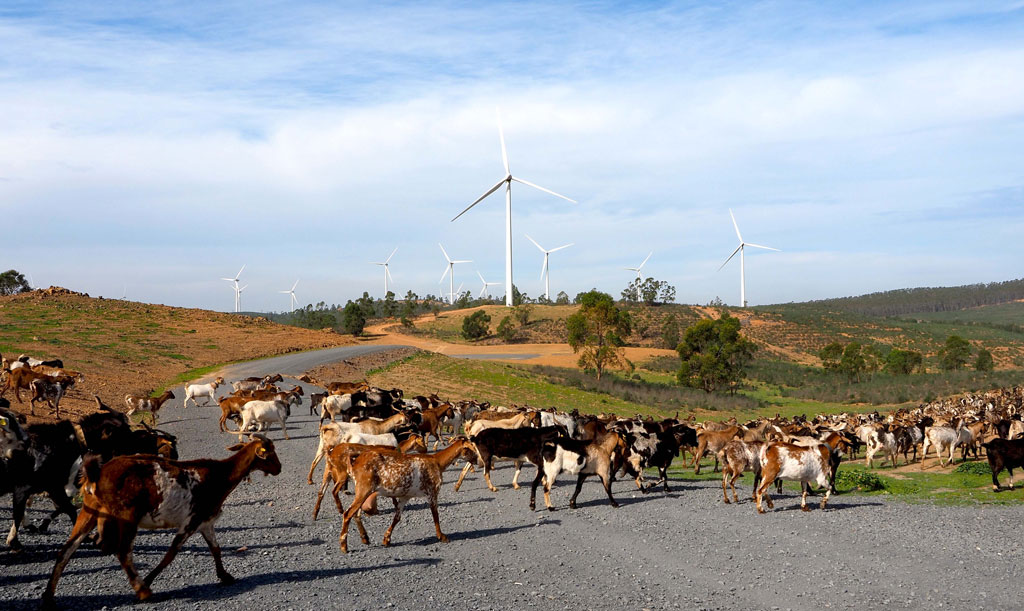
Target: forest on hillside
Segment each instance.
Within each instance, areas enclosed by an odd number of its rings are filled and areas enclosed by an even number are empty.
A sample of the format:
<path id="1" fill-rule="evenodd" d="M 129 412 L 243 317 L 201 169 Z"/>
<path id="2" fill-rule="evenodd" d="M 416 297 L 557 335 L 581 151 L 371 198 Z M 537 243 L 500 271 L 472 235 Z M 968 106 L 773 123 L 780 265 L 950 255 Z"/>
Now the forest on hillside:
<path id="1" fill-rule="evenodd" d="M 902 316 L 917 313 L 948 312 L 983 306 L 1001 304 L 1024 299 L 1024 278 L 1008 281 L 950 287 L 924 287 L 892 290 L 852 297 L 836 298 L 798 303 L 792 303 L 761 306 L 757 308 L 770 311 L 789 310 L 826 310 L 846 312 L 868 316 Z"/>

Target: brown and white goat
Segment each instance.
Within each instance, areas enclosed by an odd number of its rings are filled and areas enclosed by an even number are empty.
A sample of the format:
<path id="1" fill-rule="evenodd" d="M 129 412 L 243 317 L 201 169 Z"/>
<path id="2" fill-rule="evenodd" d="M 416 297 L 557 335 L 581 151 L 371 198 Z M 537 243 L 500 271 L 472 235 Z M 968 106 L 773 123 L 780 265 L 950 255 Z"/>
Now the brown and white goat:
<path id="1" fill-rule="evenodd" d="M 354 518 L 363 543 L 369 545 L 369 540 L 359 514 L 364 501 L 375 492 L 393 499 L 395 509 L 393 519 L 381 544 L 388 547 L 394 529 L 400 519 L 402 510 L 410 498 L 425 497 L 429 504 L 435 527 L 436 534 L 440 542 L 447 542 L 448 538 L 442 532 L 439 525 L 438 498 L 441 489 L 443 472 L 457 459 L 474 460 L 477 454 L 474 444 L 467 439 L 459 437 L 455 439 L 448 447 L 434 454 L 404 454 L 397 450 L 366 450 L 350 461 L 348 470 L 356 484 L 355 497 L 351 506 L 345 512 L 339 539 L 341 552 L 348 553 L 347 534 L 350 521 Z"/>
<path id="2" fill-rule="evenodd" d="M 200 532 L 208 544 L 215 563 L 216 573 L 221 583 L 230 584 L 235 580 L 224 568 L 214 530 L 215 523 L 221 514 L 223 503 L 238 484 L 256 469 L 275 476 L 281 472 L 281 465 L 272 442 L 263 437 L 227 448 L 236 453 L 224 460 L 204 459 L 188 461 L 173 461 L 153 456 L 137 455 L 117 457 L 100 467 L 94 457 L 83 465 L 83 505 L 70 536 L 61 549 L 43 597 L 44 606 L 55 607 L 55 592 L 61 573 L 80 544 L 94 528 L 98 528 L 102 552 L 116 554 L 139 600 L 147 600 L 152 594 L 150 587 L 155 578 L 170 564 L 193 533 Z M 144 579 L 140 578 L 131 557 L 138 528 L 149 529 L 178 528 L 166 554 Z"/>
<path id="3" fill-rule="evenodd" d="M 167 390 L 157 397 L 148 397 L 144 395 L 135 395 L 129 394 L 124 397 L 125 404 L 129 408 L 126 414 L 129 417 L 137 411 L 150 412 L 154 424 L 157 419 L 157 413 L 166 401 L 176 398 L 171 390 Z"/>
<path id="4" fill-rule="evenodd" d="M 801 510 L 810 511 L 806 501 L 809 490 L 808 484 L 812 482 L 826 489 L 820 508 L 825 508 L 831 493 L 830 477 L 832 468 L 831 452 L 827 444 L 819 443 L 813 447 L 807 447 L 781 442 L 769 442 L 762 447 L 760 452 L 761 474 L 761 481 L 756 490 L 756 504 L 758 513 L 764 513 L 762 501 L 766 501 L 769 508 L 774 508 L 774 504 L 767 490 L 776 479 L 799 481 L 802 485 Z"/>
<path id="5" fill-rule="evenodd" d="M 75 378 L 68 376 L 63 376 L 51 378 L 47 376 L 33 380 L 30 384 L 30 388 L 32 395 L 30 402 L 30 408 L 32 415 L 35 415 L 34 406 L 37 401 L 46 401 L 51 410 L 55 411 L 55 417 L 59 419 L 60 417 L 59 407 L 61 399 L 65 396 L 69 388 L 75 384 Z"/>
<path id="6" fill-rule="evenodd" d="M 756 493 L 761 477 L 760 451 L 764 443 L 757 441 L 732 440 L 721 451 L 723 461 L 722 474 L 722 485 L 724 501 L 726 505 L 730 503 L 727 491 L 727 484 L 731 487 L 733 494 L 733 500 L 738 503 L 738 498 L 735 485 L 735 481 L 746 471 L 753 471 L 754 477 L 751 499 L 756 499 Z"/>

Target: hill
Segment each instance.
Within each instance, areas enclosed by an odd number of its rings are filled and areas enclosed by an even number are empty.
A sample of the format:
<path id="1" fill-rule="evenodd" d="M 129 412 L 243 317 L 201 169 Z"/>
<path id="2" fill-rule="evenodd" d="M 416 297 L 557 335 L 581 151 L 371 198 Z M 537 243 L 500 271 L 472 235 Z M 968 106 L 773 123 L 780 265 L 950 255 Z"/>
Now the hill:
<path id="1" fill-rule="evenodd" d="M 200 310 L 91 297 L 63 289 L 51 288 L 0 298 L 0 352 L 11 358 L 23 353 L 42 358 L 61 358 L 69 369 L 82 372 L 85 378 L 62 404 L 72 413 L 89 411 L 93 405 L 92 396 L 96 393 L 109 405 L 121 407 L 125 393 L 146 392 L 200 375 L 224 363 L 317 348 L 324 348 L 352 343 L 352 338 L 327 331 L 314 331 L 276 324 L 264 319 Z"/>

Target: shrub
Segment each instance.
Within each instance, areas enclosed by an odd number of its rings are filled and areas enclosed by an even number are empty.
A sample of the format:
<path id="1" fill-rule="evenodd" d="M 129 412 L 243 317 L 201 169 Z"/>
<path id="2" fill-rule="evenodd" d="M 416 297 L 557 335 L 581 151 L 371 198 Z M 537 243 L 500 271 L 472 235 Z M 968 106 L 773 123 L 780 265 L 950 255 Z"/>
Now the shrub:
<path id="1" fill-rule="evenodd" d="M 512 342 L 516 340 L 518 333 L 518 328 L 510 315 L 506 315 L 499 323 L 496 332 L 499 338 L 506 342 Z"/>
<path id="2" fill-rule="evenodd" d="M 488 336 L 489 330 L 490 316 L 486 314 L 483 310 L 479 310 L 463 319 L 462 328 L 462 334 L 466 339 L 475 340 Z"/>
<path id="3" fill-rule="evenodd" d="M 853 490 L 854 489 L 862 491 L 872 491 L 881 490 L 885 488 L 883 481 L 879 476 L 872 472 L 857 470 L 840 470 L 836 475 L 836 486 Z"/>
<path id="4" fill-rule="evenodd" d="M 992 471 L 990 465 L 986 462 L 967 462 L 959 464 L 954 470 L 954 473 L 980 475 L 991 475 Z"/>
<path id="5" fill-rule="evenodd" d="M 361 335 L 365 325 L 365 317 L 359 304 L 349 301 L 346 305 L 343 312 L 343 326 L 346 332 L 356 336 Z"/>
<path id="6" fill-rule="evenodd" d="M 994 361 L 991 352 L 984 348 L 980 348 L 975 362 L 974 366 L 977 371 L 994 371 Z"/>

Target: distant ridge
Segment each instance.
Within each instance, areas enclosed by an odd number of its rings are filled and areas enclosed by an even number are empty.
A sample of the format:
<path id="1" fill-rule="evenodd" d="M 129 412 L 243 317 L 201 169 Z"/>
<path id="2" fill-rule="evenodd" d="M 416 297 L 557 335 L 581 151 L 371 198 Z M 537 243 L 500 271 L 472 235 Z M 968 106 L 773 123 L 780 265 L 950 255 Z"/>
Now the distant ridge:
<path id="1" fill-rule="evenodd" d="M 982 283 L 951 287 L 926 287 L 890 290 L 858 296 L 762 306 L 757 309 L 771 310 L 775 307 L 783 306 L 787 309 L 798 309 L 802 307 L 818 310 L 827 309 L 871 316 L 900 316 L 917 313 L 957 311 L 981 306 L 994 305 L 1024 300 L 1024 278 L 1002 282 Z"/>

